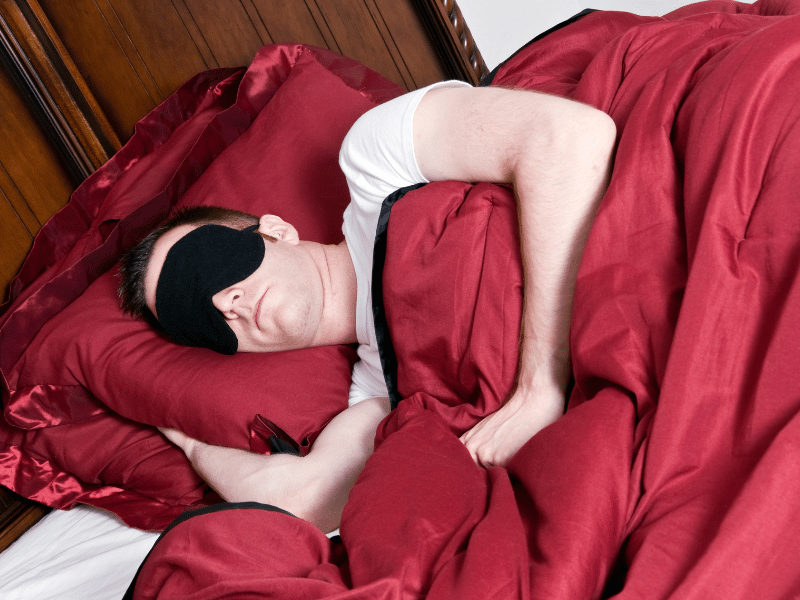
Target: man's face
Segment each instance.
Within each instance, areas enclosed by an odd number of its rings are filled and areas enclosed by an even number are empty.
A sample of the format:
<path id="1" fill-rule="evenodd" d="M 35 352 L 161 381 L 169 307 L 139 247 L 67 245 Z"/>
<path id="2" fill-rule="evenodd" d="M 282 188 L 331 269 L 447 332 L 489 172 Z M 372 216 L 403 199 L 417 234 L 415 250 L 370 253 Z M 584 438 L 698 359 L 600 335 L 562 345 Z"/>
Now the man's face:
<path id="1" fill-rule="evenodd" d="M 313 345 L 322 316 L 323 290 L 319 270 L 305 246 L 293 237 L 288 237 L 289 241 L 279 239 L 273 242 L 265 239 L 265 254 L 261 265 L 247 278 L 216 293 L 212 298 L 212 303 L 220 311 L 237 338 L 239 352 L 265 352 L 303 348 Z M 167 232 L 155 244 L 145 279 L 145 294 L 148 307 L 158 317 L 155 308 L 155 293 L 162 266 L 169 250 L 177 241 L 197 227 L 193 225 L 184 225 Z M 262 233 L 273 234 L 269 227 L 262 224 L 259 229 Z"/>

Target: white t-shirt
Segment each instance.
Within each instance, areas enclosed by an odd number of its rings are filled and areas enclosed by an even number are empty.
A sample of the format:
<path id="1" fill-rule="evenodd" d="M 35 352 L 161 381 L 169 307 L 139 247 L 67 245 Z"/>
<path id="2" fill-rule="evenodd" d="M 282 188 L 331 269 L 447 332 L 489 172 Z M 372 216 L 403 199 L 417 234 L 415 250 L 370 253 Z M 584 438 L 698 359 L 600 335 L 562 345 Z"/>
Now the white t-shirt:
<path id="1" fill-rule="evenodd" d="M 354 367 L 349 397 L 350 406 L 366 399 L 388 396 L 377 345 L 372 308 L 371 287 L 374 245 L 378 220 L 384 199 L 399 188 L 428 181 L 421 173 L 415 157 L 413 142 L 413 118 L 416 108 L 426 92 L 437 87 L 453 87 L 470 85 L 459 80 L 438 83 L 404 95 L 372 109 L 358 119 L 345 138 L 340 153 L 339 164 L 346 177 L 352 201 L 344 213 L 343 231 L 354 266 L 357 280 L 356 328 L 359 360 Z"/>

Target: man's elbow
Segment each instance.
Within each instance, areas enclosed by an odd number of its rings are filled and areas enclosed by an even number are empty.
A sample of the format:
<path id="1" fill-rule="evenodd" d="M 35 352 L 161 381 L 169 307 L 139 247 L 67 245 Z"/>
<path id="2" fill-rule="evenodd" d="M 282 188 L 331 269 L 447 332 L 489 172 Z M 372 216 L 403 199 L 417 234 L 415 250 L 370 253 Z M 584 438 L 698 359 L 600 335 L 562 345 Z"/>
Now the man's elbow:
<path id="1" fill-rule="evenodd" d="M 617 142 L 617 133 L 614 121 L 605 113 L 585 104 L 559 99 L 559 103 L 542 117 L 540 112 L 536 121 L 524 129 L 527 134 L 522 144 L 514 147 L 509 163 L 516 182 L 522 177 L 547 177 L 552 185 L 559 187 L 567 187 L 579 181 L 587 185 L 603 186 L 607 182 Z"/>
<path id="2" fill-rule="evenodd" d="M 608 171 L 612 162 L 617 139 L 616 125 L 611 117 L 605 113 L 591 107 L 585 106 L 580 116 L 571 128 L 571 137 L 568 151 L 574 156 L 582 156 L 586 162 L 594 168 L 600 169 L 604 174 Z"/>

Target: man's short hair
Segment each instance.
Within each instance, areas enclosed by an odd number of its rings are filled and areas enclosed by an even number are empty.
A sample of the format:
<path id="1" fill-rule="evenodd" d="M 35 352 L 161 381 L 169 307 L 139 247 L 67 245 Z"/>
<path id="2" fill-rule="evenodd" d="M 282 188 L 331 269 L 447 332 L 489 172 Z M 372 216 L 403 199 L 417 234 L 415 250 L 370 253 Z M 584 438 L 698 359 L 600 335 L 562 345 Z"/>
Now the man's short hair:
<path id="1" fill-rule="evenodd" d="M 253 215 L 235 210 L 213 206 L 197 206 L 182 208 L 171 218 L 149 234 L 135 247 L 121 258 L 119 272 L 121 280 L 118 290 L 123 311 L 137 318 L 152 318 L 152 314 L 146 303 L 145 288 L 145 277 L 155 244 L 165 233 L 181 225 L 195 225 L 199 226 L 211 224 L 222 225 L 240 230 L 259 223 L 259 218 Z"/>

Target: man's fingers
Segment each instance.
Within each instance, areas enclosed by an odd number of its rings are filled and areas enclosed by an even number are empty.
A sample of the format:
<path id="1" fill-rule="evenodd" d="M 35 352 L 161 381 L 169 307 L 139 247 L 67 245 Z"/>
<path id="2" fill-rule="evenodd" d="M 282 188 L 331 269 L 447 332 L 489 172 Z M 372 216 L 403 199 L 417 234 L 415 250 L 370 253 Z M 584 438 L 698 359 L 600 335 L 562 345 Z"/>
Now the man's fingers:
<path id="1" fill-rule="evenodd" d="M 171 442 L 183 450 L 188 456 L 191 445 L 196 442 L 195 440 L 179 430 L 171 428 L 166 428 L 158 427 L 159 431 Z"/>
<path id="2" fill-rule="evenodd" d="M 176 429 L 164 427 L 159 427 L 158 430 L 169 440 L 175 444 L 180 446 L 179 442 L 183 441 L 184 438 L 188 437 L 180 431 Z"/>
<path id="3" fill-rule="evenodd" d="M 481 440 L 479 435 L 473 434 L 474 430 L 471 430 L 460 437 L 460 439 L 470 454 L 476 465 L 486 468 L 496 465 L 493 459 L 493 453 L 491 448 L 487 448 Z"/>

